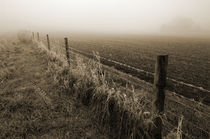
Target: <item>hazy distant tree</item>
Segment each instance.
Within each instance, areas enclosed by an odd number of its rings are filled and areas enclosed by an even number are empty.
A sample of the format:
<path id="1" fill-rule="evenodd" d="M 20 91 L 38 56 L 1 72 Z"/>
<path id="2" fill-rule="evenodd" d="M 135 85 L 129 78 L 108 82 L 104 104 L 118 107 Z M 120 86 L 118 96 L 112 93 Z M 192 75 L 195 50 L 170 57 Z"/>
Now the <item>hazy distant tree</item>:
<path id="1" fill-rule="evenodd" d="M 182 34 L 188 34 L 200 32 L 202 31 L 199 25 L 198 25 L 190 18 L 182 17 L 178 17 L 174 19 L 173 20 L 166 24 L 162 25 L 161 30 L 163 33 L 167 33 Z"/>

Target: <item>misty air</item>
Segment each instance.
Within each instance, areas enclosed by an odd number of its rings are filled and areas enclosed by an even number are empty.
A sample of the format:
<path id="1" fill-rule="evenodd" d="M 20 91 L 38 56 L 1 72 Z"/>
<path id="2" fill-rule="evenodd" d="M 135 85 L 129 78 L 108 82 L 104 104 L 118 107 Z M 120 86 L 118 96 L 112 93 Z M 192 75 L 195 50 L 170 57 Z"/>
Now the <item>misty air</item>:
<path id="1" fill-rule="evenodd" d="M 12 138 L 87 139 L 210 139 L 210 133 L 210 20 L 209 16 L 210 10 L 210 1 L 206 0 L 116 0 L 0 0 L 0 138 Z"/>

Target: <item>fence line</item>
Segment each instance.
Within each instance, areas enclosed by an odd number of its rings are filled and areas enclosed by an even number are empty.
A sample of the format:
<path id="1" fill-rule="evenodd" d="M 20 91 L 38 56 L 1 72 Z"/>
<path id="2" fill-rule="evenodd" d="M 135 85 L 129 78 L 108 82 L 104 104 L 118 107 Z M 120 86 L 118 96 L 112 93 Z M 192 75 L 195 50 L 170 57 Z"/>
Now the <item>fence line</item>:
<path id="1" fill-rule="evenodd" d="M 100 56 L 100 58 L 104 60 L 118 65 L 123 66 L 127 68 L 129 68 L 138 72 L 140 72 L 146 74 L 147 77 L 149 75 L 152 76 L 154 75 L 154 73 L 150 72 L 140 69 L 136 68 L 126 64 L 122 63 L 119 62 L 114 60 L 108 59 L 104 57 Z M 167 80 L 168 80 L 181 85 L 189 87 L 202 91 L 209 93 L 210 93 L 210 90 L 205 89 L 201 87 L 196 86 L 192 84 L 187 83 L 180 81 L 178 81 L 178 80 L 167 77 L 166 76 Z M 70 50 L 72 50 L 79 53 L 86 55 L 90 57 L 93 57 L 93 55 L 87 53 L 71 47 Z M 55 41 L 56 44 L 59 45 L 61 44 Z M 180 96 L 181 96 L 183 95 L 179 95 L 178 92 L 176 94 Z M 193 100 L 188 99 L 191 101 Z"/>
<path id="2" fill-rule="evenodd" d="M 153 77 L 154 73 L 140 69 L 137 68 L 123 63 L 121 63 L 117 61 L 105 58 L 105 57 L 100 56 L 100 58 L 108 61 L 111 62 L 118 64 L 131 69 L 136 70 L 136 71 L 145 73 L 147 75 L 152 75 Z M 210 90 L 204 89 L 203 87 L 199 87 L 192 84 L 186 83 L 182 81 L 178 81 L 178 80 L 167 77 L 167 80 L 169 80 L 182 85 L 190 87 L 203 91 L 210 93 Z M 92 55 L 87 53 L 71 47 L 71 49 L 80 53 L 84 53 L 86 55 L 92 56 Z"/>
<path id="3" fill-rule="evenodd" d="M 105 58 L 105 57 L 100 56 L 101 59 L 115 64 L 128 68 L 129 68 L 138 72 L 144 73 L 146 76 L 150 75 L 148 76 L 153 76 L 154 74 L 154 73 L 139 69 L 123 63 L 121 63 L 117 61 Z M 194 89 L 195 89 L 209 93 L 210 93 L 210 90 L 205 89 L 201 87 L 196 86 L 191 84 L 176 80 L 177 79 L 171 79 L 173 78 L 166 77 L 167 79 L 168 80 L 181 85 L 193 88 Z M 79 53 L 89 56 L 89 57 L 93 57 L 93 55 L 77 49 L 71 47 L 70 50 L 72 50 Z M 60 43 L 54 42 L 58 45 L 60 45 Z M 183 95 L 179 95 L 178 92 L 176 94 L 180 96 L 181 96 Z M 189 99 L 190 98 L 186 98 L 188 99 L 191 101 L 193 101 Z"/>
<path id="4" fill-rule="evenodd" d="M 164 56 L 158 56 L 157 59 L 155 69 L 155 74 L 151 72 L 149 72 L 130 66 L 126 64 L 121 63 L 117 61 L 111 60 L 104 57 L 99 57 L 102 59 L 113 63 L 118 65 L 126 67 L 139 72 L 144 73 L 148 76 L 148 75 L 153 76 L 154 74 L 154 83 L 156 98 L 155 102 L 153 105 L 153 106 L 158 113 L 161 114 L 164 110 L 165 93 L 166 79 L 182 85 L 190 87 L 203 91 L 208 92 L 210 93 L 210 91 L 205 89 L 201 87 L 195 86 L 191 84 L 185 83 L 181 81 L 178 81 L 174 79 L 168 78 L 166 76 L 167 71 L 168 57 L 167 55 L 162 55 Z M 157 136 L 161 137 L 162 135 L 163 124 L 162 123 L 162 119 L 159 120 L 161 120 L 161 124 L 159 121 L 158 117 L 157 119 L 156 117 L 154 124 L 158 127 L 154 130 L 158 131 L 156 133 Z M 69 51 L 68 38 L 64 38 L 65 45 L 66 49 L 66 55 L 69 66 L 70 64 L 70 58 Z M 87 53 L 76 49 L 71 47 L 70 48 L 71 52 L 73 51 L 80 54 L 88 56 L 89 58 L 93 58 L 93 55 Z M 198 111 L 199 113 L 203 113 L 203 115 L 205 115 L 204 113 L 190 107 L 184 104 L 174 100 L 170 99 L 168 100 L 170 100 L 180 104 L 191 109 L 192 110 Z M 209 132 L 197 126 L 191 122 L 187 122 L 187 123 L 191 123 L 190 124 L 203 132 L 207 133 L 209 136 Z M 47 40 L 49 49 L 50 51 L 50 42 L 49 37 L 47 34 Z M 170 113 L 176 117 L 179 117 L 170 111 L 166 111 L 169 113 Z M 170 123 L 170 122 L 166 121 L 168 123 L 173 127 L 178 128 L 174 126 Z M 40 39 L 38 33 L 37 34 L 38 41 L 40 41 Z M 58 42 L 55 41 L 53 42 L 60 46 L 60 42 L 59 45 Z M 156 120 L 158 121 L 156 124 Z M 203 135 L 202 132 L 201 135 Z"/>

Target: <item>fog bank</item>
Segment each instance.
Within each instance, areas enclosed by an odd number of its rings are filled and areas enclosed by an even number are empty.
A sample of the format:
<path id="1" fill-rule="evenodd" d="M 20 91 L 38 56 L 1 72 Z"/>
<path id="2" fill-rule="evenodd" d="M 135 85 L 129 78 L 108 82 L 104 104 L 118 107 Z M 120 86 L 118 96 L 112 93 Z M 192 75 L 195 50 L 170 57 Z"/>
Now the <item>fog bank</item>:
<path id="1" fill-rule="evenodd" d="M 0 32 L 8 32 L 20 30 L 45 31 L 60 31 L 86 33 L 103 33 L 130 34 L 140 34 L 144 33 L 157 34 L 196 35 L 206 35 L 210 34 L 210 20 L 209 16 L 210 10 L 209 6 L 210 2 L 209 0 L 203 0 L 201 1 L 195 0 L 133 0 L 0 0 Z"/>

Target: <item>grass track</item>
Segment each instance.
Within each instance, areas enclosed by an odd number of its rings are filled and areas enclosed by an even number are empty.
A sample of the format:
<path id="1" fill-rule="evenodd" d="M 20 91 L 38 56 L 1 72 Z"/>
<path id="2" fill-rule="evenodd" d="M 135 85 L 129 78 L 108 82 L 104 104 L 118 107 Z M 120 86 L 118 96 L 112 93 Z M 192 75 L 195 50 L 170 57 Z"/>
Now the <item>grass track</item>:
<path id="1" fill-rule="evenodd" d="M 48 58 L 46 54 L 42 52 L 35 46 L 31 44 L 24 44 L 20 43 L 16 45 L 8 45 L 6 49 L 0 51 L 0 60 L 4 66 L 0 67 L 0 71 L 8 71 L 1 74 L 0 91 L 0 138 L 84 138 L 88 137 L 95 138 L 107 138 L 106 135 L 102 135 L 99 131 L 98 127 L 91 122 L 91 115 L 86 107 L 76 101 L 75 98 L 70 97 L 66 94 L 61 92 L 54 82 L 53 77 L 47 72 L 48 68 Z"/>

